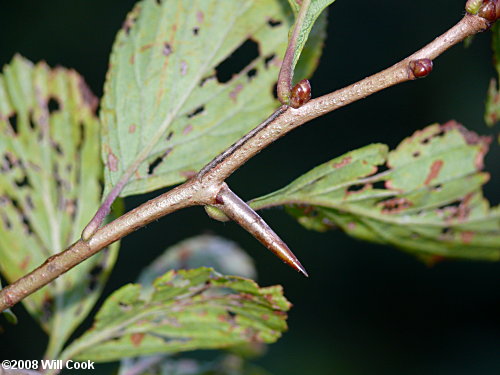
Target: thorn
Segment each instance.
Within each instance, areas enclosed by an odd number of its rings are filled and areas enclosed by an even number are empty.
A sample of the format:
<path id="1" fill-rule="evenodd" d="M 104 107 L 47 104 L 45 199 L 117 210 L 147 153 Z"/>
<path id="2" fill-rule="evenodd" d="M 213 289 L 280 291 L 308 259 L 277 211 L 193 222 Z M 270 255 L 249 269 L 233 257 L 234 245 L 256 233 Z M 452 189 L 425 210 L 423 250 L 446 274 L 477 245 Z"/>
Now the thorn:
<path id="1" fill-rule="evenodd" d="M 308 273 L 297 258 L 282 239 L 275 233 L 255 211 L 242 200 L 224 184 L 216 197 L 217 203 L 216 207 L 223 211 L 226 215 L 241 226 L 251 234 L 285 263 L 308 278 Z"/>

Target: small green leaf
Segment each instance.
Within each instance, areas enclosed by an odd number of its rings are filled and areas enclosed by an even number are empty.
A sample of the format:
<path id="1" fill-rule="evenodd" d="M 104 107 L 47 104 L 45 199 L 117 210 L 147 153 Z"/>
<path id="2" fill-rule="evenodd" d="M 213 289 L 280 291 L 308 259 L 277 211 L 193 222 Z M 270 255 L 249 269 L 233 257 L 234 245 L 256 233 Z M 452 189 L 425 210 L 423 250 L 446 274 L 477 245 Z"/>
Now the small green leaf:
<path id="1" fill-rule="evenodd" d="M 324 37 L 318 37 L 317 34 L 325 33 L 326 25 L 326 13 L 328 13 L 324 10 L 336 0 L 288 0 L 291 7 L 296 17 L 296 22 L 300 22 L 300 30 L 298 30 L 295 44 L 293 61 L 291 70 L 293 71 L 304 49 L 303 58 L 309 59 L 314 50 L 308 50 L 306 43 L 311 32 L 311 40 L 317 40 L 322 44 Z M 306 76 L 303 73 L 297 72 L 299 74 L 294 74 L 294 81 L 298 81 Z M 302 4 L 307 8 L 302 11 L 303 15 L 299 14 Z M 321 51 L 321 49 L 317 49 L 316 52 Z M 319 26 L 314 26 L 316 22 Z M 323 13 L 324 13 L 322 17 L 319 16 Z M 318 22 L 315 21 L 320 17 Z M 293 37 L 291 33 L 289 37 Z M 316 41 L 311 44 L 317 43 Z"/>
<path id="2" fill-rule="evenodd" d="M 61 251 L 77 239 L 83 227 L 99 206 L 101 194 L 102 165 L 99 158 L 99 124 L 95 114 L 97 100 L 89 90 L 82 78 L 74 71 L 61 68 L 51 69 L 43 62 L 36 65 L 17 55 L 10 64 L 4 67 L 0 81 L 0 270 L 9 282 L 13 282 L 44 262 L 49 257 Z M 55 355 L 72 332 L 86 316 L 99 296 L 103 285 L 114 263 L 117 249 L 116 244 L 113 251 L 107 251 L 81 264 L 39 291 L 24 299 L 23 303 L 29 312 L 50 336 L 48 356 Z"/>
<path id="3" fill-rule="evenodd" d="M 292 18 L 284 0 L 247 0 L 231 1 L 209 0 L 170 0 L 166 1 L 142 0 L 129 15 L 114 44 L 101 111 L 103 130 L 102 156 L 105 164 L 105 191 L 124 179 L 129 181 L 120 195 L 126 196 L 150 191 L 186 180 L 214 157 L 255 126 L 277 107 L 273 92 L 287 41 L 287 34 Z M 223 65 L 244 42 L 259 49 L 257 57 L 238 72 L 223 79 Z M 304 74 L 310 75 L 319 54 L 312 51 L 308 54 L 313 61 L 304 63 Z M 320 41 L 311 48 L 321 48 Z M 241 55 L 234 58 L 245 59 Z"/>
<path id="4" fill-rule="evenodd" d="M 492 79 L 489 88 L 486 103 L 486 107 L 485 114 L 484 118 L 486 123 L 490 126 L 492 126 L 497 123 L 500 118 L 500 93 L 498 87 L 497 79 Z M 492 33 L 492 46 L 494 54 L 495 67 L 498 75 L 500 76 L 500 24 L 496 23 L 491 29 Z"/>
<path id="5" fill-rule="evenodd" d="M 481 171 L 483 167 L 483 159 L 491 139 L 478 136 L 453 121 L 443 125 L 432 125 L 404 140 L 395 150 L 389 152 L 386 145 L 375 144 L 353 151 L 315 168 L 282 189 L 252 201 L 251 206 L 256 209 L 287 204 L 290 213 L 302 224 L 310 229 L 322 231 L 338 226 L 352 236 L 373 242 L 389 244 L 411 252 L 430 261 L 436 261 L 443 257 L 494 260 L 500 259 L 500 207 L 491 208 L 482 195 L 481 187 L 489 179 L 489 175 Z M 387 170 L 377 172 L 381 167 Z"/>
<path id="6" fill-rule="evenodd" d="M 143 298 L 140 284 L 129 284 L 119 289 L 108 298 L 98 313 L 92 329 L 71 344 L 61 356 L 65 358 L 86 359 L 96 361 L 111 361 L 128 357 L 202 349 L 224 348 L 248 342 L 261 342 L 270 343 L 276 341 L 286 329 L 286 313 L 291 305 L 283 296 L 281 286 L 261 288 L 253 281 L 234 276 L 223 276 L 206 267 L 192 270 L 170 271 L 155 281 L 153 294 Z"/>
<path id="7" fill-rule="evenodd" d="M 143 270 L 138 279 L 138 283 L 142 284 L 144 289 L 148 288 L 156 278 L 170 270 L 189 269 L 204 267 L 214 268 L 218 272 L 222 274 L 229 274 L 254 279 L 256 278 L 256 271 L 252 259 L 235 243 L 224 238 L 211 235 L 201 235 L 183 241 L 169 248 L 150 265 Z"/>
<path id="8" fill-rule="evenodd" d="M 7 309 L 1 312 L 1 313 L 10 324 L 14 324 L 14 325 L 18 323 L 18 320 L 16 316 L 12 311 L 11 309 Z M 0 282 L 0 291 L 2 288 L 1 279 Z"/>

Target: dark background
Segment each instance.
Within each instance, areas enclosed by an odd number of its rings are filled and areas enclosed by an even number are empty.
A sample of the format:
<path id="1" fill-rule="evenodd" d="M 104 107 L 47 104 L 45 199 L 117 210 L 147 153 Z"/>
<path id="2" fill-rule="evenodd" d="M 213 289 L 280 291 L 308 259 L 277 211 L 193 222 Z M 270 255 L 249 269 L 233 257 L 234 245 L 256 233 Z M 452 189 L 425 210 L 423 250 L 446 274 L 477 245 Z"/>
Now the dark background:
<path id="1" fill-rule="evenodd" d="M 135 280 L 142 267 L 148 264 L 166 247 L 188 237 L 209 231 L 235 240 L 256 259 L 260 285 L 283 284 L 287 296 L 294 304 L 289 317 L 289 331 L 258 362 L 276 375 L 321 374 L 447 375 L 500 374 L 500 263 L 445 262 L 430 268 L 411 257 L 392 248 L 357 241 L 338 231 L 322 234 L 306 231 L 281 210 L 268 210 L 262 214 L 301 259 L 311 276 L 307 280 L 286 267 L 241 229 L 233 225 L 211 221 L 199 207 L 172 214 L 124 239 L 120 257 L 105 294 L 124 284 Z M 484 101 L 489 81 L 494 75 L 489 47 L 490 35 L 486 33 L 476 37 L 471 47 L 456 46 L 434 62 L 434 72 L 426 79 L 400 85 L 324 117 L 296 130 L 253 159 L 230 179 L 232 189 L 247 199 L 275 190 L 316 165 L 352 149 L 374 142 L 383 142 L 393 147 L 416 130 L 432 123 L 455 119 L 481 134 L 497 134 L 499 129 L 488 129 L 483 122 Z M 314 96 L 329 92 L 393 64 L 439 35 L 462 17 L 465 0 L 415 1 L 338 0 L 332 7 L 329 18 L 329 31 L 323 58 L 312 82 Z M 58 64 L 74 68 L 84 76 L 94 92 L 101 97 L 109 53 L 116 33 L 134 0 L 82 0 L 12 1 L 0 0 L 0 65 L 7 64 L 17 51 L 34 62 L 43 59 L 53 66 Z M 34 359 L 42 356 L 46 337 L 19 305 L 15 310 L 21 321 L 17 327 L 7 326 L 5 334 L 0 337 L 1 358 Z M 496 142 L 486 160 L 486 168 L 494 175 L 484 190 L 493 204 L 498 204 L 500 188 L 500 148 Z M 126 199 L 127 208 L 131 208 L 154 195 Z M 103 365 L 98 373 L 108 373 L 111 367 Z"/>

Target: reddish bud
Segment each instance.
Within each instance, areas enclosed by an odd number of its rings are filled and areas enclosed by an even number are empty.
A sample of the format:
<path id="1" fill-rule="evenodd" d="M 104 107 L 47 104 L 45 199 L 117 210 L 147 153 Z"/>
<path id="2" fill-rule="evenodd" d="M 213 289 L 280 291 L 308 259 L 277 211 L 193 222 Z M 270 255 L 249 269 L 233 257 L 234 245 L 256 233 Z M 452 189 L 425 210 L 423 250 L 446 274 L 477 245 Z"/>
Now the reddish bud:
<path id="1" fill-rule="evenodd" d="M 298 83 L 294 86 L 291 92 L 290 102 L 290 106 L 294 108 L 299 108 L 310 100 L 311 96 L 311 88 L 310 84 L 308 80 L 304 79 Z"/>
<path id="2" fill-rule="evenodd" d="M 433 61 L 427 58 L 423 58 L 425 59 L 420 59 L 414 60 L 409 63 L 409 67 L 412 73 L 415 78 L 421 78 L 425 77 L 431 73 L 433 66 Z"/>
<path id="3" fill-rule="evenodd" d="M 477 15 L 485 19 L 490 22 L 495 22 L 499 17 L 500 9 L 496 8 L 500 8 L 500 4 L 499 3 L 498 5 L 496 0 L 484 0 L 483 3 L 479 9 Z"/>

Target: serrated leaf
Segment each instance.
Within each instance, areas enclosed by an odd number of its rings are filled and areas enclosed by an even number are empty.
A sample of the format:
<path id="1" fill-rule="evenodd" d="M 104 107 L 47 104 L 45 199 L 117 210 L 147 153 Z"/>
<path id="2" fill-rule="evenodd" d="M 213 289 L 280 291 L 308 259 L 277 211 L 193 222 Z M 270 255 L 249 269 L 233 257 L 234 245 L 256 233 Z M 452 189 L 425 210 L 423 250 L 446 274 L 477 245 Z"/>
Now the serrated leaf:
<path id="1" fill-rule="evenodd" d="M 443 125 L 431 125 L 403 141 L 395 150 L 388 152 L 387 145 L 375 144 L 350 152 L 315 168 L 280 190 L 252 201 L 251 206 L 255 209 L 288 204 L 288 210 L 301 224 L 313 230 L 324 231 L 338 226 L 354 237 L 379 243 L 389 244 L 411 252 L 433 262 L 443 257 L 494 260 L 500 259 L 500 207 L 491 208 L 482 195 L 481 186 L 488 181 L 489 175 L 481 171 L 483 167 L 483 159 L 491 139 L 478 136 L 453 121 Z"/>
<path id="2" fill-rule="evenodd" d="M 484 118 L 486 123 L 490 126 L 492 126 L 497 123 L 500 118 L 500 93 L 498 87 L 497 79 L 492 79 L 489 88 L 487 96 L 485 114 Z M 494 54 L 494 58 L 495 66 L 498 76 L 500 76 L 500 24 L 496 23 L 491 29 L 492 33 L 492 46 Z"/>
<path id="3" fill-rule="evenodd" d="M 295 42 L 292 69 L 293 72 L 297 64 L 311 32 L 311 30 L 317 30 L 310 35 L 312 36 L 326 27 L 326 13 L 328 13 L 324 10 L 336 0 L 288 0 L 289 3 L 297 19 L 296 22 L 300 22 L 300 28 L 297 33 L 297 37 Z M 303 11 L 303 15 L 298 14 L 302 5 L 306 7 Z M 301 76 L 300 72 L 298 75 L 294 74 L 296 82 Z M 307 58 L 310 52 L 304 53 L 303 58 Z M 315 24 L 318 19 L 319 16 L 319 21 L 317 22 L 321 25 L 315 27 Z M 323 12 L 324 14 L 320 18 L 320 16 Z"/>
<path id="4" fill-rule="evenodd" d="M 132 175 L 121 196 L 141 193 L 182 182 L 270 114 L 277 105 L 273 92 L 287 40 L 287 34 L 292 18 L 283 0 L 198 1 L 190 0 L 171 0 L 167 1 L 143 0 L 131 12 L 118 35 L 112 52 L 101 113 L 103 128 L 102 156 L 106 165 L 106 191 L 128 175 Z M 258 57 L 224 83 L 219 82 L 217 68 L 244 42 L 258 44 Z M 315 67 L 314 63 L 305 64 L 306 74 Z M 317 59 L 317 54 L 311 53 L 311 59 Z"/>
<path id="5" fill-rule="evenodd" d="M 13 282 L 44 262 L 49 257 L 59 252 L 78 239 L 81 230 L 99 206 L 101 191 L 99 182 L 102 177 L 102 165 L 99 159 L 99 123 L 94 113 L 98 102 L 92 94 L 81 77 L 74 71 L 61 68 L 51 69 L 43 62 L 36 65 L 17 55 L 10 64 L 5 66 L 0 78 L 0 266 L 2 273 L 9 282 Z M 23 300 L 25 307 L 50 335 L 49 354 L 55 354 L 93 306 L 115 261 L 116 249 L 94 257 L 76 267 L 44 288 Z"/>
<path id="6" fill-rule="evenodd" d="M 235 243 L 224 238 L 211 235 L 201 235 L 184 240 L 173 246 L 166 249 L 164 253 L 154 260 L 148 267 L 144 268 L 138 278 L 137 282 L 142 285 L 141 298 L 149 298 L 154 291 L 153 281 L 170 270 L 191 269 L 202 267 L 212 268 L 217 272 L 255 279 L 256 271 L 252 259 Z M 177 367 L 177 363 L 166 355 L 153 356 L 145 356 L 134 359 L 128 358 L 121 361 L 120 368 L 120 374 L 127 374 L 127 369 L 139 367 L 144 368 L 144 374 L 160 374 L 164 373 L 177 374 L 184 366 L 184 362 Z M 238 352 L 256 355 L 264 345 L 256 343 L 255 345 L 246 345 L 246 347 L 237 347 Z M 143 364 L 152 364 L 147 367 Z M 195 360 L 193 364 L 199 364 Z M 196 373 L 202 370 L 198 369 Z M 207 367 L 199 365 L 203 368 Z"/>
<path id="7" fill-rule="evenodd" d="M 264 342 L 268 343 L 276 341 L 286 329 L 286 313 L 291 305 L 283 296 L 281 286 L 261 288 L 253 281 L 234 276 L 223 276 L 206 267 L 193 270 L 170 271 L 155 281 L 153 294 L 143 299 L 141 295 L 142 289 L 139 284 L 129 284 L 119 289 L 108 298 L 98 313 L 92 329 L 71 344 L 62 355 L 63 358 L 87 359 L 94 361 L 111 361 L 128 357 L 164 353 L 172 353 L 197 349 L 209 349 L 224 348 L 247 342 Z"/>
<path id="8" fill-rule="evenodd" d="M 204 267 L 214 268 L 218 272 L 222 274 L 229 274 L 254 279 L 256 278 L 256 271 L 252 258 L 245 253 L 237 244 L 221 237 L 210 235 L 202 235 L 187 239 L 169 248 L 151 264 L 142 271 L 137 282 L 143 285 L 143 289 L 147 289 L 152 284 L 153 280 L 170 270 L 189 269 Z"/>
<path id="9" fill-rule="evenodd" d="M 10 324 L 14 324 L 14 325 L 18 323 L 18 320 L 16 316 L 12 311 L 10 308 L 8 309 L 6 309 L 3 311 L 1 313 Z M 0 279 L 0 291 L 2 288 L 2 284 Z"/>

